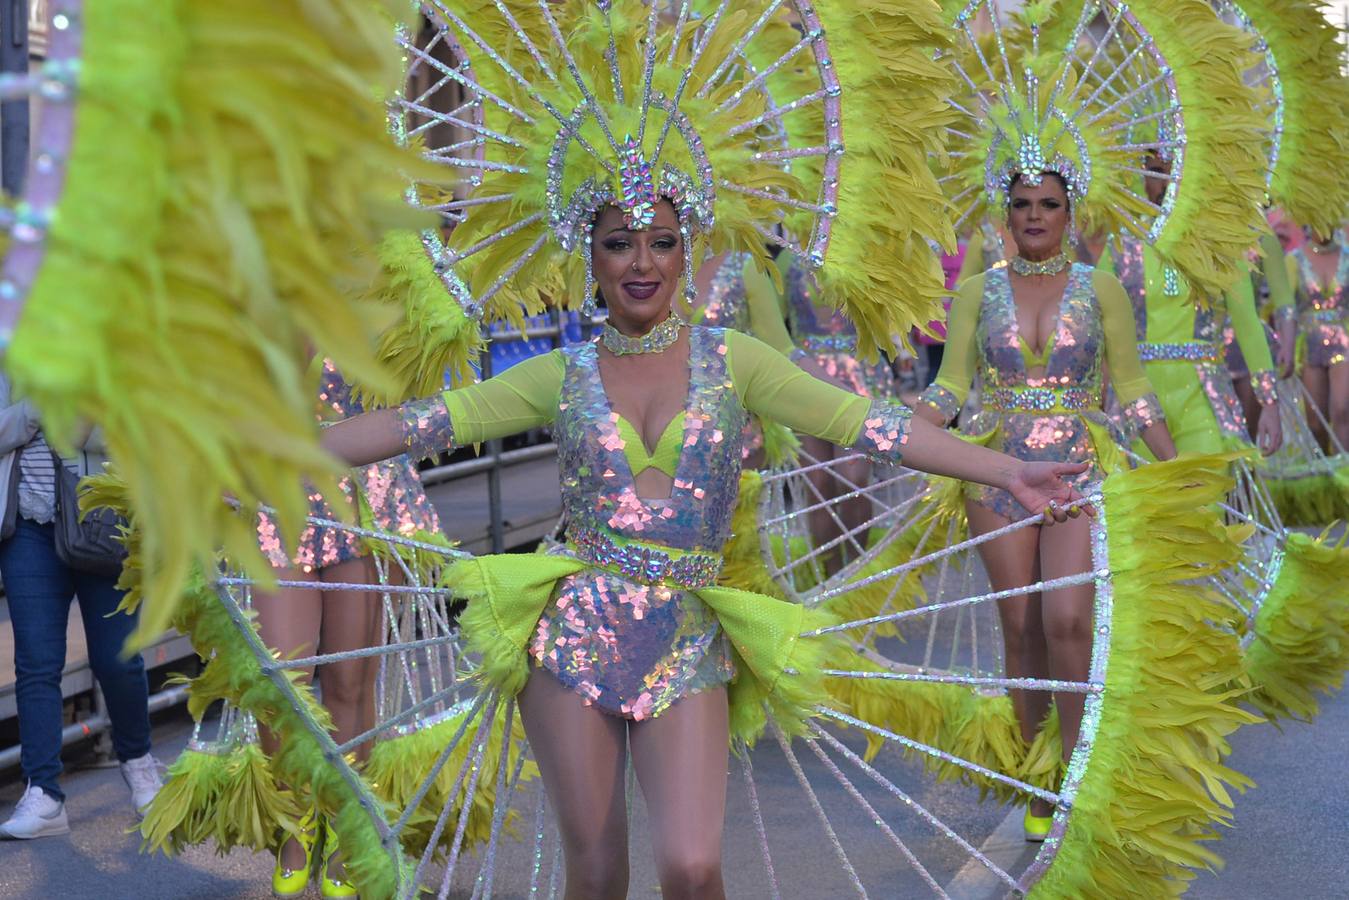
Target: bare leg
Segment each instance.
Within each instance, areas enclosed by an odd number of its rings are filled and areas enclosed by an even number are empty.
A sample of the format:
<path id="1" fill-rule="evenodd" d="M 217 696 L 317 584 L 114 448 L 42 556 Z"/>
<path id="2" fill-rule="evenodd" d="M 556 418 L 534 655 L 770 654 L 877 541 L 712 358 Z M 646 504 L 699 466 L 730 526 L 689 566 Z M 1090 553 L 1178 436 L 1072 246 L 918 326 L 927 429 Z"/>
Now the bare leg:
<path id="1" fill-rule="evenodd" d="M 566 861 L 566 900 L 623 900 L 627 894 L 628 876 L 627 819 L 624 777 L 626 761 L 626 722 L 585 705 L 580 695 L 566 689 L 548 672 L 536 668 L 518 699 L 524 726 L 544 784 L 558 820 Z"/>
<path id="2" fill-rule="evenodd" d="M 1328 375 L 1329 386 L 1328 395 L 1328 405 L 1329 413 L 1327 417 L 1330 421 L 1332 431 L 1341 448 L 1349 448 L 1349 362 L 1341 362 L 1329 368 Z"/>
<path id="3" fill-rule="evenodd" d="M 253 606 L 257 614 L 256 622 L 261 640 L 282 657 L 312 656 L 318 646 L 322 619 L 322 594 L 313 590 L 283 588 L 274 593 L 254 591 Z M 290 869 L 300 869 L 304 864 L 304 852 L 297 841 L 290 839 L 283 844 L 280 855 L 282 864 Z M 263 750 L 269 754 L 274 753 L 279 743 L 276 736 L 259 721 L 259 735 Z M 278 577 L 283 580 L 301 580 L 307 578 L 292 570 L 278 571 Z M 313 668 L 301 670 L 301 681 L 307 684 L 313 677 Z"/>
<path id="4" fill-rule="evenodd" d="M 629 733 L 634 766 L 648 806 L 662 897 L 668 900 L 725 900 L 721 860 L 729 749 L 727 693 L 723 687 L 682 698 L 658 718 L 631 724 Z"/>
<path id="5" fill-rule="evenodd" d="M 1307 411 L 1308 424 L 1319 445 L 1328 452 L 1330 444 L 1327 429 L 1322 420 L 1330 421 L 1329 392 L 1329 377 L 1327 368 L 1308 365 L 1303 368 L 1302 379 L 1312 402 L 1321 413 L 1311 410 Z"/>
<path id="6" fill-rule="evenodd" d="M 1049 676 L 1055 680 L 1085 681 L 1089 675 L 1092 641 L 1094 586 L 1085 584 L 1043 592 L 1042 604 L 1044 631 L 1048 646 Z M 1042 531 L 1040 546 L 1040 563 L 1043 579 L 1048 580 L 1091 571 L 1090 524 L 1086 517 L 1069 520 Z M 1085 699 L 1084 693 L 1060 692 L 1054 695 L 1059 715 L 1064 761 L 1068 759 L 1079 735 Z"/>
<path id="7" fill-rule="evenodd" d="M 1046 678 L 1049 672 L 1048 652 L 1042 620 L 1040 595 L 1036 593 L 998 600 L 998 610 L 1003 637 L 1006 676 L 1010 678 Z M 1039 526 L 1032 526 L 980 545 L 979 550 L 994 592 L 1023 587 L 1040 581 Z M 1023 740 L 1028 744 L 1034 740 L 1049 710 L 1050 696 L 1044 691 L 1011 690 L 1010 695 Z M 971 536 L 978 536 L 1006 526 L 1010 521 L 990 510 L 973 502 L 966 504 Z M 1031 805 L 1032 814 L 1041 816 L 1048 815 L 1052 808 L 1046 801 L 1035 799 Z"/>
<path id="8" fill-rule="evenodd" d="M 1257 437 L 1257 429 L 1261 408 L 1252 388 L 1249 375 L 1233 379 L 1234 389 L 1242 407 L 1248 434 L 1253 442 Z"/>
<path id="9" fill-rule="evenodd" d="M 323 664 L 318 672 L 323 704 L 331 715 L 334 726 L 334 739 L 341 744 L 368 730 L 374 725 L 374 680 L 378 664 L 378 658 L 369 657 Z M 380 596 L 371 591 L 325 590 L 323 594 L 320 648 L 324 654 L 367 648 L 375 643 L 379 620 Z M 322 570 L 321 579 L 329 583 L 378 583 L 373 559 L 363 558 L 345 562 Z M 357 759 L 365 759 L 369 755 L 370 742 L 366 741 L 355 749 Z"/>

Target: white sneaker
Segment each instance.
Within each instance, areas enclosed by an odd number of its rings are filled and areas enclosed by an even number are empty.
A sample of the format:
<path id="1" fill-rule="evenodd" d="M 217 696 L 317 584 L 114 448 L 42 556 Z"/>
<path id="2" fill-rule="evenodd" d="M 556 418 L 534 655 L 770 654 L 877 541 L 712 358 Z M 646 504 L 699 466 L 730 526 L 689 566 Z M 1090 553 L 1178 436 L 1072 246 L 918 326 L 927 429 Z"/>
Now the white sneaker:
<path id="1" fill-rule="evenodd" d="M 30 784 L 21 798 L 10 818 L 0 826 L 0 840 L 23 840 L 69 833 L 70 829 L 64 803 L 49 795 L 39 787 Z"/>
<path id="2" fill-rule="evenodd" d="M 131 791 L 133 804 L 138 815 L 142 816 L 162 786 L 160 771 L 162 764 L 152 755 L 148 753 L 141 757 L 120 763 L 120 769 L 123 777 Z"/>

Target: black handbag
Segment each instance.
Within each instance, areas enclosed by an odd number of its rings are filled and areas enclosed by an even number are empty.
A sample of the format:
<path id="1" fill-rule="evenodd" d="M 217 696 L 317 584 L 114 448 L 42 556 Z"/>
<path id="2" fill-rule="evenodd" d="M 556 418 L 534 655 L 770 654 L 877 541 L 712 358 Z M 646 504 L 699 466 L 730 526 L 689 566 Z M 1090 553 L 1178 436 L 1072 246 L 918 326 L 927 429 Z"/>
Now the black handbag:
<path id="1" fill-rule="evenodd" d="M 19 465 L 19 452 L 15 451 L 9 479 L 6 488 L 7 496 L 3 518 L 0 522 L 0 540 L 6 540 L 14 535 L 17 528 L 17 520 L 19 499 L 18 494 L 18 487 L 20 478 Z"/>
<path id="2" fill-rule="evenodd" d="M 78 488 L 80 477 L 66 468 L 58 454 L 52 452 L 55 474 L 55 549 L 59 559 L 73 569 L 93 574 L 114 577 L 119 575 L 128 552 L 120 539 L 126 520 L 110 509 L 104 508 L 93 510 L 81 518 Z"/>

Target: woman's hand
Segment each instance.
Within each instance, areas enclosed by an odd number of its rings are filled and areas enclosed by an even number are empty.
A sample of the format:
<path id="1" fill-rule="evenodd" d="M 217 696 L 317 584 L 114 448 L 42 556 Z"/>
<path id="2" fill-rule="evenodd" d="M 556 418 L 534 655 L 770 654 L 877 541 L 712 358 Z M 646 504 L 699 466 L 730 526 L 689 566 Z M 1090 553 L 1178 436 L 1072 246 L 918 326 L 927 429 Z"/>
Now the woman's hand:
<path id="1" fill-rule="evenodd" d="M 1267 457 L 1277 452 L 1282 445 L 1283 435 L 1279 408 L 1277 403 L 1261 407 L 1257 427 L 1257 444 L 1262 454 Z"/>
<path id="2" fill-rule="evenodd" d="M 1087 471 L 1088 463 L 1021 462 L 1012 470 L 1007 489 L 1020 504 L 1034 515 L 1044 515 L 1046 525 L 1066 521 L 1069 517 L 1076 518 L 1084 508 L 1090 515 L 1094 515 L 1094 509 L 1088 505 L 1068 510 L 1064 508 L 1074 502 L 1083 499 L 1083 495 L 1064 480 Z"/>

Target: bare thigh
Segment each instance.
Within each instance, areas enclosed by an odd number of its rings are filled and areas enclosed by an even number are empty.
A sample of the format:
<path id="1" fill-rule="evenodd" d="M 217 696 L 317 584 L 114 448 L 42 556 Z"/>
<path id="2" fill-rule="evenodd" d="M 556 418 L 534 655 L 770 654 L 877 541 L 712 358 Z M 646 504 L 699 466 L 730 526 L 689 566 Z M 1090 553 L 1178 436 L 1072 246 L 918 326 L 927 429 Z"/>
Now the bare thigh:
<path id="1" fill-rule="evenodd" d="M 627 819 L 625 785 L 627 722 L 586 705 L 578 694 L 565 688 L 546 670 L 535 669 L 517 699 L 528 739 L 559 826 L 566 856 L 568 897 L 625 896 L 627 881 Z"/>
<path id="2" fill-rule="evenodd" d="M 1040 526 L 1032 525 L 979 545 L 978 550 L 989 576 L 991 587 L 997 592 L 1030 585 L 1040 580 L 1039 552 Z M 1003 621 L 1004 632 L 1009 626 L 1026 631 L 1039 630 L 1038 594 L 1028 594 L 998 600 L 999 614 Z M 977 537 L 1010 525 L 1008 519 L 974 502 L 967 502 L 967 514 L 971 537 Z"/>
<path id="3" fill-rule="evenodd" d="M 1341 362 L 1328 369 L 1328 397 L 1326 406 L 1329 418 L 1340 443 L 1344 444 L 1349 434 L 1349 362 Z"/>
<path id="4" fill-rule="evenodd" d="M 366 657 L 322 664 L 318 673 L 324 704 L 333 716 L 335 739 L 342 743 L 374 727 L 374 681 L 378 665 L 378 658 Z M 334 588 L 323 591 L 322 614 L 319 645 L 322 654 L 340 653 L 370 647 L 377 641 L 380 601 L 378 593 L 366 590 Z M 377 580 L 374 560 L 369 557 L 347 561 L 324 569 L 319 576 L 327 584 L 376 584 Z M 357 749 L 357 755 L 363 758 L 369 750 L 367 742 Z"/>
<path id="5" fill-rule="evenodd" d="M 262 641 L 281 659 L 313 655 L 318 645 L 322 619 L 322 594 L 317 590 L 281 588 L 274 592 L 254 590 L 251 601 L 256 614 L 255 623 Z M 261 722 L 260 736 L 264 749 L 270 753 L 276 749 L 277 740 Z M 276 572 L 279 580 L 300 580 L 305 577 L 292 568 Z M 302 681 L 306 683 L 312 678 L 313 671 L 311 667 L 301 670 Z"/>
<path id="6" fill-rule="evenodd" d="M 1043 591 L 1041 603 L 1044 627 L 1048 648 L 1049 676 L 1057 680 L 1082 682 L 1088 679 L 1092 647 L 1094 583 L 1087 583 Z M 1084 517 L 1047 527 L 1041 537 L 1041 571 L 1045 581 L 1091 572 L 1090 519 Z M 1060 716 L 1065 759 L 1069 755 L 1078 738 L 1085 694 L 1073 692 L 1061 692 L 1054 695 Z"/>
<path id="7" fill-rule="evenodd" d="M 653 845 L 664 896 L 671 898 L 694 897 L 704 899 L 723 896 L 721 854 L 729 754 L 727 690 L 718 687 L 682 698 L 656 719 L 631 724 L 629 734 L 634 767 L 645 798 L 651 824 Z"/>
<path id="8" fill-rule="evenodd" d="M 719 860 L 724 817 L 729 759 L 729 715 L 726 689 L 716 688 L 684 697 L 657 718 L 630 725 L 630 742 L 634 768 L 648 806 L 658 864 L 665 858 L 715 854 Z"/>
<path id="9" fill-rule="evenodd" d="M 1302 379 L 1311 401 L 1316 406 L 1316 411 L 1309 410 L 1307 416 L 1309 424 L 1313 431 L 1319 435 L 1324 435 L 1323 419 L 1329 423 L 1329 399 L 1330 391 L 1328 370 L 1323 367 L 1306 365 L 1302 373 Z"/>

